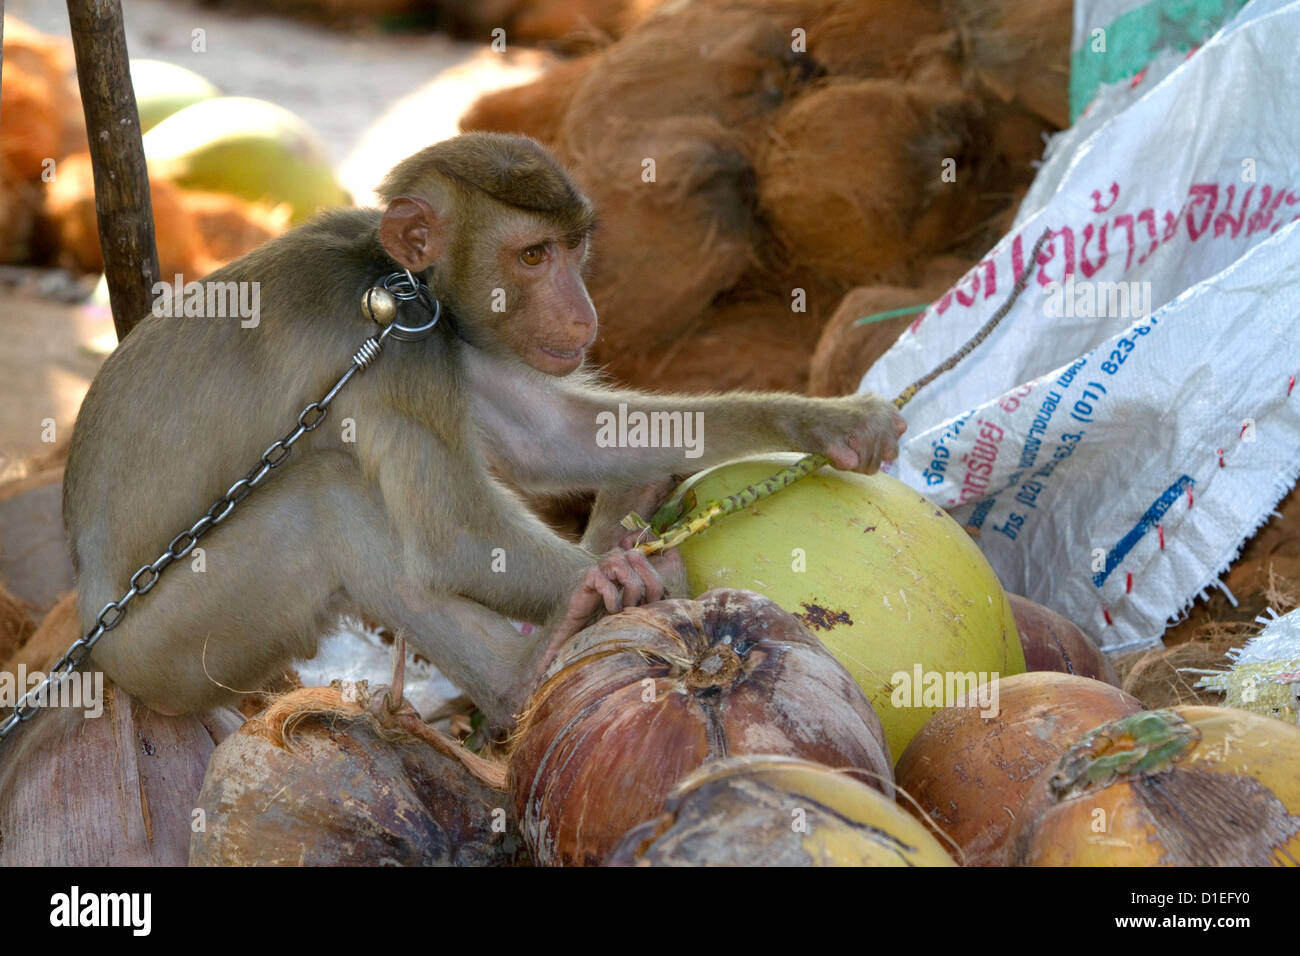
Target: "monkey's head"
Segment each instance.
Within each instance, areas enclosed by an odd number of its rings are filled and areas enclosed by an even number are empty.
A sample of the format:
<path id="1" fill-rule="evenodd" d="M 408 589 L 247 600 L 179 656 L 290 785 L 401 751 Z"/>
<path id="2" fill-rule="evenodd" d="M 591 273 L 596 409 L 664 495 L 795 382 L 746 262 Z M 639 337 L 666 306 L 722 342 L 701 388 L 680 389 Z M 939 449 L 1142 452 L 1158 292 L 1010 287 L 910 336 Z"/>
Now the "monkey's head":
<path id="1" fill-rule="evenodd" d="M 580 367 L 597 334 L 597 318 L 582 275 L 594 222 L 593 208 L 555 159 L 537 141 L 521 136 L 473 132 L 430 146 L 395 166 L 378 190 L 386 208 L 378 233 L 384 249 L 398 264 L 414 273 L 432 269 L 431 288 L 454 313 L 457 331 L 469 344 L 489 351 L 510 352 L 540 371 L 561 377 Z"/>

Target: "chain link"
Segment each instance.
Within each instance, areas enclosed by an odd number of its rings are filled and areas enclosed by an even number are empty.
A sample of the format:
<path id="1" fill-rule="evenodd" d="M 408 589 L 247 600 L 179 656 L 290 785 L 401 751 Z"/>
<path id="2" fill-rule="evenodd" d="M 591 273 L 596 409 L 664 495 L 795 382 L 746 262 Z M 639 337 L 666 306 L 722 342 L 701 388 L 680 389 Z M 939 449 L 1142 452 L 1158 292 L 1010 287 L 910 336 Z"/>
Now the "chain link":
<path id="1" fill-rule="evenodd" d="M 433 315 L 433 321 L 417 326 L 408 326 L 393 322 L 363 342 L 354 355 L 351 364 L 322 398 L 306 405 L 297 417 L 295 428 L 267 447 L 249 472 L 233 484 L 195 523 L 172 539 L 165 551 L 151 563 L 142 566 L 130 577 L 128 590 L 117 600 L 108 602 L 97 616 L 95 626 L 70 646 L 41 682 L 19 699 L 11 715 L 0 724 L 0 741 L 39 712 L 46 695 L 88 658 L 97 642 L 120 623 L 133 599 L 150 591 L 171 564 L 188 556 L 207 532 L 227 518 L 234 509 L 288 459 L 295 443 L 323 422 L 332 401 L 357 372 L 368 368 L 379 355 L 385 340 L 391 334 L 401 341 L 417 341 L 430 333 L 440 317 L 440 306 L 424 285 L 405 273 L 417 292 L 398 295 L 403 299 L 419 297 Z M 397 272 L 384 281 L 386 288 L 403 275 Z"/>

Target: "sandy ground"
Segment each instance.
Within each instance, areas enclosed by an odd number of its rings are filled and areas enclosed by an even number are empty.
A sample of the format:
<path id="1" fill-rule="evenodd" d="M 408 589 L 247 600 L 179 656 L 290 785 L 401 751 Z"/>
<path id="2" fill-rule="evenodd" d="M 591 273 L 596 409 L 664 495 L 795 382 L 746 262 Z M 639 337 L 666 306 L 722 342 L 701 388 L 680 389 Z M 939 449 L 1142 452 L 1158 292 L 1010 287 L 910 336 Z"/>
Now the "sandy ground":
<path id="1" fill-rule="evenodd" d="M 544 58 L 533 50 L 494 52 L 486 47 L 429 34 L 385 34 L 375 30 L 347 33 L 269 16 L 233 14 L 180 0 L 123 0 L 129 55 L 171 61 L 206 76 L 226 93 L 270 99 L 303 117 L 319 133 L 343 184 L 361 204 L 371 201 L 373 188 L 392 163 L 426 145 L 454 134 L 460 114 L 482 90 L 526 82 L 540 70 Z M 0 326 L 5 333 L 0 352 L 0 475 L 15 462 L 41 449 L 42 421 L 51 416 L 59 429 L 69 427 L 95 369 L 114 342 L 111 322 L 105 313 L 17 292 L 0 284 Z M 6 0 L 5 11 L 49 34 L 69 35 L 65 4 L 53 0 Z M 190 38 L 202 29 L 207 51 L 193 52 Z"/>

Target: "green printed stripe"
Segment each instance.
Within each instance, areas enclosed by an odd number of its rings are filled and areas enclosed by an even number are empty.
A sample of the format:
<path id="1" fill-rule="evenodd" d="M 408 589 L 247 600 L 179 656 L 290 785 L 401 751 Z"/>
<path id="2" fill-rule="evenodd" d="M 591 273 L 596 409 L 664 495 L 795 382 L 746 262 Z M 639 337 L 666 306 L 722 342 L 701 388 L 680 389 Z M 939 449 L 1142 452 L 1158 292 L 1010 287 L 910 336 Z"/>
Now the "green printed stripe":
<path id="1" fill-rule="evenodd" d="M 1154 0 L 1119 17 L 1104 29 L 1105 52 L 1094 52 L 1094 39 L 1091 35 L 1082 37 L 1080 48 L 1072 53 L 1070 85 L 1070 117 L 1072 123 L 1093 98 L 1102 84 L 1113 83 L 1137 74 L 1160 52 L 1166 49 L 1186 51 L 1204 42 L 1243 7 L 1248 0 Z"/>
<path id="2" fill-rule="evenodd" d="M 852 327 L 857 327 L 892 318 L 921 313 L 928 309 L 928 304 L 917 306 L 901 308 L 874 314 L 858 319 L 853 323 Z"/>

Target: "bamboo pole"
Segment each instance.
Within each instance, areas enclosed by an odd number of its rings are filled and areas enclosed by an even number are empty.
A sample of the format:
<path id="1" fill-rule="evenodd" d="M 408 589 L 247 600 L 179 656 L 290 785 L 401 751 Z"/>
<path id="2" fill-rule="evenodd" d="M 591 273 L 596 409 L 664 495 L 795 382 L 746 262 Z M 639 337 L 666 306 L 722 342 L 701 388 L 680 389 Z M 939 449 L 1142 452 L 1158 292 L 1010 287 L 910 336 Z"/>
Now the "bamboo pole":
<path id="1" fill-rule="evenodd" d="M 93 170 L 98 229 L 115 328 L 119 341 L 149 312 L 154 284 L 160 279 L 149 187 L 136 102 L 131 81 L 120 0 L 67 0 L 80 92 L 83 105 Z"/>

